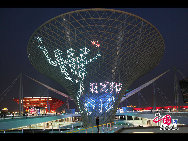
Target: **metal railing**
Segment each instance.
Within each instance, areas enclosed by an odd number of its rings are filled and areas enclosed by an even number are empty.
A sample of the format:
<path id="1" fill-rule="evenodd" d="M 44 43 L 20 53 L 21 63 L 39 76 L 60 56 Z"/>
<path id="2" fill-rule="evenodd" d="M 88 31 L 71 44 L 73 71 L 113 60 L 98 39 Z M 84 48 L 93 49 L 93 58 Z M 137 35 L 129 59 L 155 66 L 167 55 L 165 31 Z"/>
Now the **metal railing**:
<path id="1" fill-rule="evenodd" d="M 126 123 L 118 121 L 114 121 L 114 122 L 104 124 L 98 125 L 99 127 L 99 132 L 98 131 L 98 130 L 97 126 L 92 126 L 87 128 L 78 128 L 76 129 L 72 128 L 72 130 L 68 130 L 70 131 L 64 133 L 67 133 L 114 133 L 121 129 L 121 128 L 130 127 L 132 126 L 133 128 L 134 125 L 130 123 Z"/>
<path id="2" fill-rule="evenodd" d="M 32 129 L 26 129 L 23 127 L 8 129 L 4 130 L 0 130 L 0 133 L 22 133 L 27 132 L 38 133 L 36 132 L 44 133 L 114 133 L 123 128 L 134 127 L 134 125 L 130 123 L 119 120 L 120 121 L 116 121 L 109 123 L 98 125 L 99 127 L 99 132 L 97 126 L 92 126 L 87 128 L 83 128 L 82 126 L 82 122 L 78 122 L 64 126 L 60 126 L 60 123 L 59 126 L 57 129 L 55 129 L 52 124 L 52 128 L 50 129 L 36 129 L 38 128 Z"/>

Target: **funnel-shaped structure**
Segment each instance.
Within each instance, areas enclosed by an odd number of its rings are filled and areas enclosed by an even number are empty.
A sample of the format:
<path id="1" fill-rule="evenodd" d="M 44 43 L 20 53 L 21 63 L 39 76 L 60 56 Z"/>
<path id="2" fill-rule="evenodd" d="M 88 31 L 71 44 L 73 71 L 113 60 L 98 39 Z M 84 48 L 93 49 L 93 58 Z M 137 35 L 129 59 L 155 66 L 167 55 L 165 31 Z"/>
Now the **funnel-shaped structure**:
<path id="1" fill-rule="evenodd" d="M 85 126 L 86 127 L 95 125 L 95 118 L 99 115 L 100 123 L 101 124 L 114 121 L 115 113 L 118 105 L 127 88 L 137 79 L 154 68 L 159 62 L 164 52 L 164 41 L 158 30 L 151 24 L 147 21 L 139 17 L 129 13 L 117 10 L 96 8 L 98 9 L 87 9 L 70 12 L 60 15 L 46 22 L 37 29 L 36 30 L 31 37 L 28 44 L 28 56 L 31 63 L 38 71 L 55 80 L 66 89 L 65 93 L 73 98 L 79 109 Z"/>

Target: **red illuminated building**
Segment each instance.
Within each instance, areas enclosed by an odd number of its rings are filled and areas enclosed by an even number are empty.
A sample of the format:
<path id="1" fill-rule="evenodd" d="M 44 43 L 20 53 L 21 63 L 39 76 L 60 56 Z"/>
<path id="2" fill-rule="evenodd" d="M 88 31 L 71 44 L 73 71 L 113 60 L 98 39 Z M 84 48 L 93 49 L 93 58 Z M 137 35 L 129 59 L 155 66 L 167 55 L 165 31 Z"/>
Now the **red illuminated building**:
<path id="1" fill-rule="evenodd" d="M 171 108 L 171 110 L 174 109 L 180 108 L 181 109 L 188 109 L 188 106 L 166 106 L 162 107 L 156 107 L 156 110 L 163 110 L 161 109 L 166 110 L 170 110 Z M 152 107 L 146 107 L 142 108 L 134 108 L 132 109 L 136 111 L 147 110 L 151 110 L 154 108 Z"/>
<path id="2" fill-rule="evenodd" d="M 61 107 L 64 103 L 64 102 L 58 99 L 50 97 L 24 97 L 22 101 L 21 101 L 23 104 L 23 106 L 26 112 L 30 112 L 31 113 L 37 109 L 41 113 L 45 113 L 49 112 L 52 113 L 56 111 L 57 109 L 57 108 Z M 19 104 L 19 98 L 14 98 L 13 100 Z"/>

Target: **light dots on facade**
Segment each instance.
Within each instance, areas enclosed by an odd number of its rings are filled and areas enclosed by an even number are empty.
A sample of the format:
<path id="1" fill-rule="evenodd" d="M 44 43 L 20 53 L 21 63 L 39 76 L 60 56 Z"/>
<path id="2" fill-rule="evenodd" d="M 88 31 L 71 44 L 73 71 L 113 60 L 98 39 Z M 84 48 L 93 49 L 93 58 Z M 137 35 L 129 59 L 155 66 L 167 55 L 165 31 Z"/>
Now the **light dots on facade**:
<path id="1" fill-rule="evenodd" d="M 87 74 L 86 67 L 89 63 L 93 62 L 98 59 L 98 58 L 102 55 L 98 52 L 95 57 L 91 58 L 87 57 L 88 53 L 89 55 L 90 50 L 86 47 L 80 49 L 80 53 L 79 56 L 75 56 L 75 50 L 72 48 L 68 49 L 66 52 L 66 58 L 64 58 L 65 54 L 59 49 L 54 50 L 54 55 L 55 59 L 53 62 L 52 59 L 49 55 L 48 51 L 46 48 L 43 44 L 42 37 L 36 37 L 35 39 L 37 40 L 38 44 L 37 48 L 41 49 L 47 60 L 49 64 L 55 67 L 59 67 L 61 72 L 64 76 L 64 78 L 74 83 L 79 83 L 80 87 L 80 88 L 77 92 L 77 96 L 76 98 L 78 102 L 79 110 L 80 108 L 80 98 L 83 93 L 84 87 L 83 82 Z M 97 40 L 96 46 L 100 46 Z M 70 72 L 69 70 L 70 68 Z M 96 90 L 95 92 L 97 92 Z"/>
<path id="2" fill-rule="evenodd" d="M 114 106 L 114 104 L 116 100 L 114 96 L 115 95 L 119 94 L 120 90 L 121 92 L 122 85 L 121 83 L 111 82 L 104 81 L 106 82 L 102 83 L 90 83 L 90 94 L 94 94 L 93 96 L 88 98 L 88 97 L 85 98 L 85 102 L 84 107 L 85 111 L 91 115 L 92 113 L 97 111 L 97 113 L 109 112 Z"/>
<path id="3" fill-rule="evenodd" d="M 115 92 L 115 93 L 119 94 L 120 90 L 121 92 L 122 85 L 121 83 L 111 82 L 106 82 L 102 83 L 90 83 L 90 89 L 91 93 L 97 93 L 95 94 L 104 92 L 107 93 L 111 93 Z"/>
<path id="4" fill-rule="evenodd" d="M 91 41 L 92 45 L 94 45 L 99 48 L 100 46 L 101 45 L 97 42 L 99 41 Z"/>
<path id="5" fill-rule="evenodd" d="M 48 51 L 43 44 L 42 39 L 42 37 L 36 37 L 36 41 L 37 40 L 39 45 L 37 47 L 41 49 L 47 60 L 50 65 L 55 66 L 59 66 L 60 70 L 65 76 L 65 78 L 73 82 L 78 83 L 79 81 L 83 81 L 86 76 L 87 72 L 86 69 L 86 65 L 98 59 L 101 55 L 99 52 L 95 57 L 91 58 L 87 58 L 86 55 L 89 54 L 90 50 L 86 47 L 80 49 L 80 55 L 77 57 L 75 57 L 75 50 L 72 48 L 68 49 L 67 52 L 67 57 L 66 59 L 61 56 L 63 56 L 63 52 L 62 51 L 58 49 L 54 50 L 54 53 L 55 61 L 52 61 L 52 58 L 49 57 Z M 68 71 L 68 68 L 70 68 L 71 72 Z M 76 76 L 77 79 L 72 79 Z"/>

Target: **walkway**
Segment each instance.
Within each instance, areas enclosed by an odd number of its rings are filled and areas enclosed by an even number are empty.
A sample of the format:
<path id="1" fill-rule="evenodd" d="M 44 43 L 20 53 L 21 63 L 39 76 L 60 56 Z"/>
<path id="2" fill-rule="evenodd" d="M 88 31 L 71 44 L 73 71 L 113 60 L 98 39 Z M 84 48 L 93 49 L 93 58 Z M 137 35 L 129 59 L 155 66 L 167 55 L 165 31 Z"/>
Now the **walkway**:
<path id="1" fill-rule="evenodd" d="M 74 115 L 69 114 L 67 115 L 61 115 L 43 116 L 29 117 L 25 118 L 27 117 L 18 118 L 10 119 L 6 119 L 0 120 L 0 130 L 5 130 L 15 128 L 26 126 L 28 126 L 34 124 L 42 123 L 55 120 L 59 119 L 68 118 L 66 117 L 71 117 Z"/>

